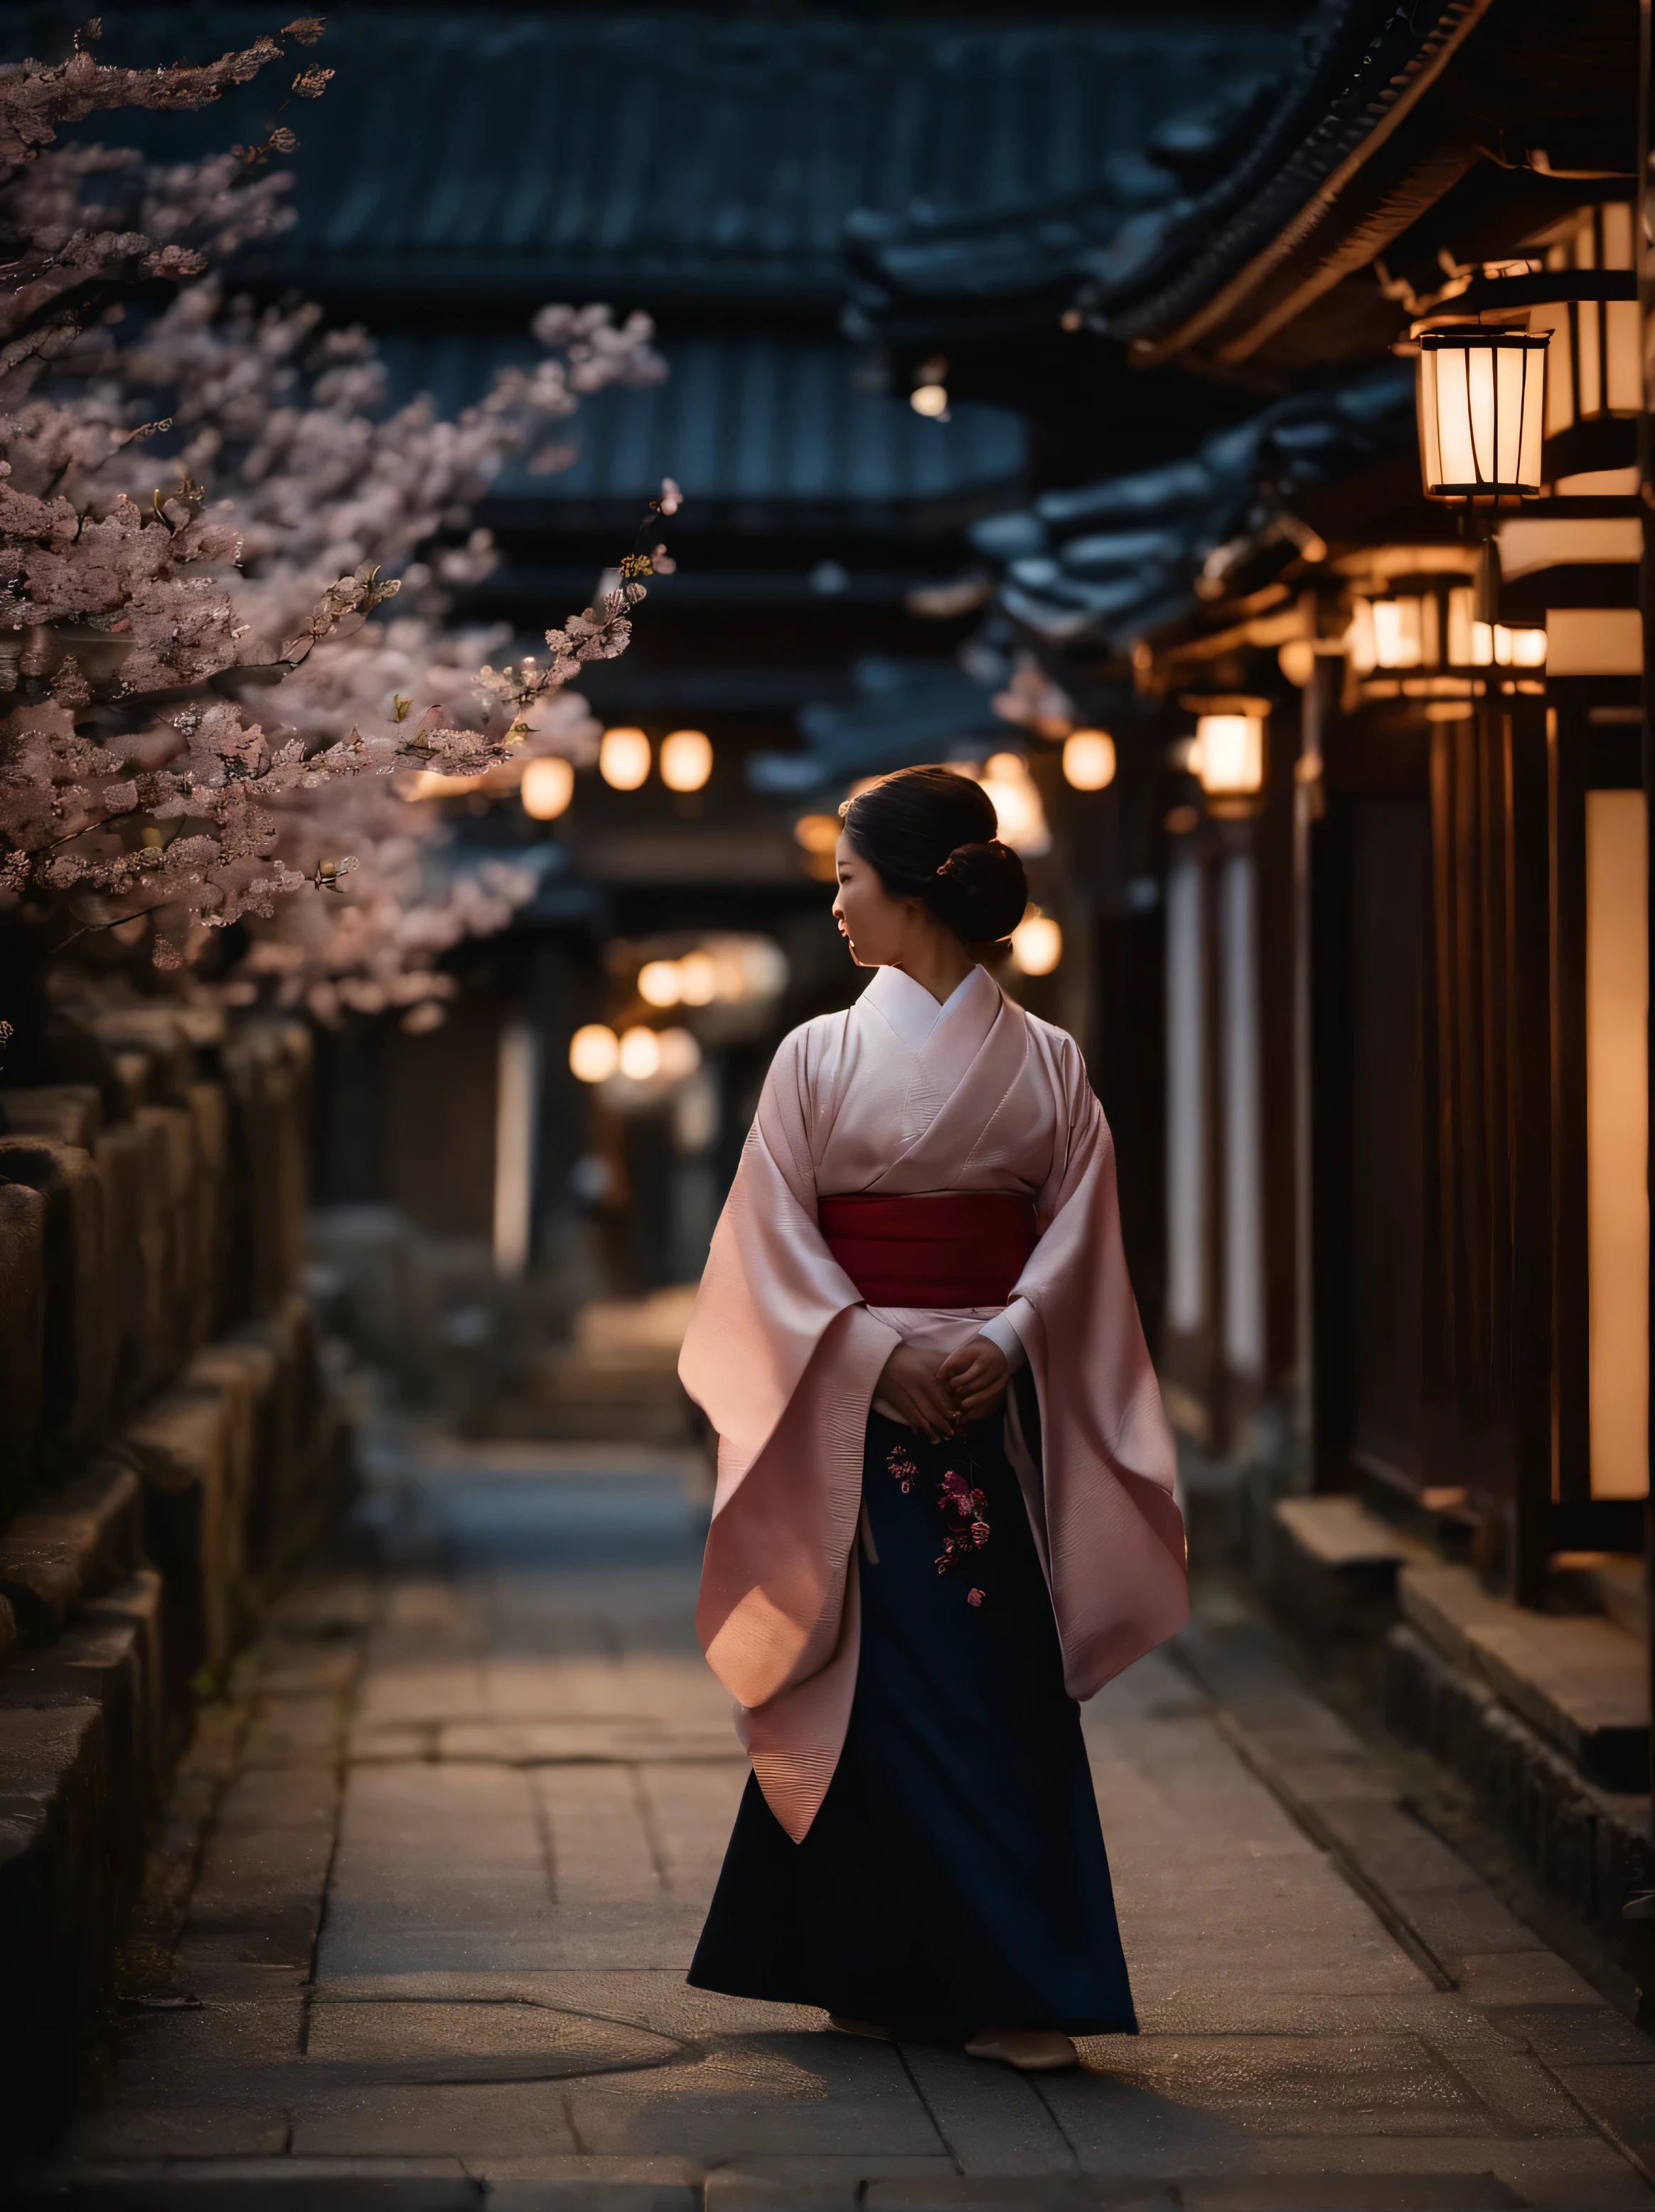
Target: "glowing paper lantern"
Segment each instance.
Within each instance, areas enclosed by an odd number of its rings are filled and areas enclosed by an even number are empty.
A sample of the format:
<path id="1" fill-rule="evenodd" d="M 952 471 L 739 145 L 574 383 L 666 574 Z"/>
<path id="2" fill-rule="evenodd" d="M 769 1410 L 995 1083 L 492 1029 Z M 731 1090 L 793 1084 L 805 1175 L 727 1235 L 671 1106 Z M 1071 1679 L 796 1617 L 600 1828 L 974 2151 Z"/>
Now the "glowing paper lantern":
<path id="1" fill-rule="evenodd" d="M 559 757 L 550 756 L 531 759 L 524 766 L 520 792 L 520 801 L 526 813 L 534 819 L 545 821 L 557 818 L 570 805 L 575 787 L 575 774 L 570 762 Z"/>
<path id="2" fill-rule="evenodd" d="M 1062 940 L 1059 923 L 1033 908 L 1012 933 L 1011 945 L 1013 962 L 1022 973 L 1033 976 L 1045 975 L 1055 970 L 1062 959 Z"/>
<path id="3" fill-rule="evenodd" d="M 596 1085 L 608 1080 L 615 1073 L 619 1063 L 620 1046 L 614 1031 L 605 1024 L 593 1024 L 582 1026 L 575 1031 L 570 1042 L 569 1057 L 571 1072 L 581 1082 Z"/>
<path id="4" fill-rule="evenodd" d="M 1427 496 L 1447 500 L 1492 499 L 1537 494 L 1541 487 L 1541 451 L 1544 424 L 1545 368 L 1549 331 L 1523 331 L 1480 324 L 1448 326 L 1421 333 L 1418 394 L 1422 472 Z"/>
<path id="5" fill-rule="evenodd" d="M 708 953 L 695 951 L 685 955 L 677 964 L 680 1001 L 686 1006 L 698 1006 L 711 1004 L 717 993 L 718 975 L 716 963 Z"/>
<path id="6" fill-rule="evenodd" d="M 605 731 L 600 742 L 599 765 L 603 780 L 616 790 L 629 791 L 640 787 L 648 776 L 651 763 L 651 744 L 644 731 L 632 727 L 617 727 Z"/>
<path id="7" fill-rule="evenodd" d="M 991 757 L 978 781 L 995 807 L 999 837 L 1023 857 L 1037 857 L 1050 850 L 1051 840 L 1039 793 L 1020 756 L 1006 751 Z"/>
<path id="8" fill-rule="evenodd" d="M 1191 763 L 1205 793 L 1222 799 L 1253 796 L 1263 789 L 1264 772 L 1263 717 L 1238 712 L 1216 712 L 1199 715 Z"/>
<path id="9" fill-rule="evenodd" d="M 671 732 L 662 742 L 660 757 L 660 770 L 662 781 L 670 790 L 687 793 L 700 790 L 709 781 L 713 765 L 713 747 L 703 732 L 685 729 Z"/>
<path id="10" fill-rule="evenodd" d="M 664 1008 L 678 1004 L 682 994 L 679 967 L 678 962 L 658 958 L 644 963 L 638 975 L 637 984 L 639 994 L 649 1006 Z"/>
<path id="11" fill-rule="evenodd" d="M 910 396 L 910 403 L 914 411 L 924 417 L 936 419 L 946 415 L 949 404 L 947 390 L 944 385 L 934 382 L 922 383 L 913 389 Z"/>
<path id="12" fill-rule="evenodd" d="M 1117 770 L 1117 750 L 1112 737 L 1099 729 L 1077 729 L 1064 742 L 1062 757 L 1062 774 L 1069 785 L 1077 790 L 1095 791 L 1107 787 L 1113 781 Z"/>
<path id="13" fill-rule="evenodd" d="M 634 1081 L 649 1081 L 660 1073 L 661 1059 L 660 1041 L 654 1030 L 642 1025 L 636 1025 L 627 1030 L 619 1039 L 618 1056 L 618 1073 Z"/>

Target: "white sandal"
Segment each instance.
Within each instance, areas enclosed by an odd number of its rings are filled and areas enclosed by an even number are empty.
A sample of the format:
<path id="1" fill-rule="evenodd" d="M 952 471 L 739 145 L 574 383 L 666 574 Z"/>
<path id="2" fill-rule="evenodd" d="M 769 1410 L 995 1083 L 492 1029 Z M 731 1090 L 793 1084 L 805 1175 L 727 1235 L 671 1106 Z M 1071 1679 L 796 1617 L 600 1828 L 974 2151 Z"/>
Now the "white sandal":
<path id="1" fill-rule="evenodd" d="M 996 2060 L 1024 2071 L 1053 2071 L 1071 2069 L 1080 2063 L 1074 2045 L 1068 2035 L 1052 2030 L 985 2027 L 978 2030 L 964 2045 L 968 2055 L 979 2058 Z"/>

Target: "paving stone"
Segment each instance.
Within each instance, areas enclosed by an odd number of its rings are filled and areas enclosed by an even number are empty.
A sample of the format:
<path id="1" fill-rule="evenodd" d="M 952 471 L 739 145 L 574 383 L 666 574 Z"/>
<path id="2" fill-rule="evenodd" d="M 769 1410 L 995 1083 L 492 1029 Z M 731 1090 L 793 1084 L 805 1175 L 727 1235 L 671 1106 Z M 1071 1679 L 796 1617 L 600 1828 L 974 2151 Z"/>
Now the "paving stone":
<path id="1" fill-rule="evenodd" d="M 962 2051 L 932 2044 L 904 2042 L 901 2047 L 904 2063 L 948 2151 L 966 2174 L 1031 2175 L 1077 2172 L 1076 2157 L 1031 2078 L 999 2064 L 971 2058 Z"/>
<path id="2" fill-rule="evenodd" d="M 483 2212 L 484 2191 L 453 2161 L 434 2161 L 392 2160 L 328 2160 L 205 2155 L 186 2162 L 153 2161 L 149 2174 L 131 2170 L 95 2174 L 21 2198 L 22 2203 L 62 2206 L 64 2212 Z"/>
<path id="3" fill-rule="evenodd" d="M 956 2167 L 946 2155 L 934 2154 L 893 2157 L 825 2154 L 808 2157 L 745 2157 L 709 2172 L 704 2185 L 705 2212 L 856 2212 L 865 2201 L 866 2191 L 877 2183 L 941 2184 L 958 2179 Z"/>
<path id="4" fill-rule="evenodd" d="M 1390 1893 L 1404 1917 L 1428 1948 L 1457 1977 L 1463 1961 L 1503 1954 L 1542 1953 L 1546 1949 L 1542 1941 L 1484 1887 Z"/>
<path id="5" fill-rule="evenodd" d="M 1498 2130 L 1488 2110 L 1419 2039 L 1408 2036 L 1324 2036 L 1311 2039 L 1260 2037 L 1119 2039 L 1110 2050 L 1106 2070 L 1047 2077 L 1040 2091 L 1086 2165 L 1149 2172 L 1203 2169 L 1214 2153 L 1249 2136 L 1419 2134 L 1488 2137 Z"/>
<path id="6" fill-rule="evenodd" d="M 1560 2065 L 1556 2069 L 1560 2081 L 1576 2097 L 1618 2146 L 1640 2162 L 1646 2172 L 1655 2171 L 1655 2061 L 1639 2063 Z"/>
<path id="7" fill-rule="evenodd" d="M 506 1768 L 411 1765 L 358 1768 L 348 1790 L 326 1928 L 319 1953 L 319 1973 L 327 1979 L 348 1973 L 557 1965 L 557 1930 L 532 1786 L 526 1775 Z"/>
<path id="8" fill-rule="evenodd" d="M 221 1957 L 253 1963 L 308 1967 L 320 1918 L 333 1838 L 332 1826 L 298 1823 L 259 1827 L 243 1822 L 215 1829 L 192 1899 L 179 1953 L 184 1958 Z"/>
<path id="9" fill-rule="evenodd" d="M 326 2067 L 331 2080 L 348 2072 L 380 2083 L 541 2081 L 666 2064 L 684 2055 L 680 2041 L 625 2023 L 563 2011 L 541 2004 L 494 1998 L 472 2002 L 329 2000 L 313 2006 L 306 2056 L 310 2069 Z"/>
<path id="10" fill-rule="evenodd" d="M 702 2192 L 697 2184 L 678 2180 L 630 2179 L 593 2174 L 496 2179 L 492 2165 L 487 2175 L 489 2212 L 701 2212 Z"/>
<path id="11" fill-rule="evenodd" d="M 769 2153 L 802 2158 L 831 2153 L 934 2154 L 941 2148 L 937 2132 L 892 2047 L 833 2036 L 780 2036 L 732 2040 L 694 2063 L 570 2084 L 568 2106 L 581 2143 L 593 2151 L 677 2154 L 721 2165 Z"/>
<path id="12" fill-rule="evenodd" d="M 1263 2177 L 1230 2177 L 1182 2183 L 1178 2197 L 1184 2212 L 1492 2212 L 1524 2203 L 1494 2172 L 1459 2173 L 1403 2173 L 1293 2174 Z"/>
<path id="13" fill-rule="evenodd" d="M 1589 2005 L 1599 2001 L 1594 1990 L 1566 1962 L 1549 1951 L 1535 1948 L 1499 1954 L 1465 1957 L 1460 1963 L 1459 1987 L 1469 2002 L 1483 2007 L 1534 2004 Z"/>
<path id="14" fill-rule="evenodd" d="M 1490 2012 L 1488 2018 L 1501 2031 L 1524 2044 L 1549 2064 L 1646 2064 L 1655 2062 L 1655 2043 L 1605 2002 L 1520 2005 Z"/>
<path id="15" fill-rule="evenodd" d="M 940 2175 L 929 2179 L 913 2178 L 869 2181 L 861 2201 L 872 2212 L 1018 2212 L 1018 2208 L 1029 2207 L 1031 2212 L 1098 2212 L 1098 2193 L 1084 2180 L 1051 2176 L 1038 2179 Z M 1137 2202 L 1142 2212 L 1175 2212 L 1175 2201 L 1166 2191 L 1147 2191 Z"/>
<path id="16" fill-rule="evenodd" d="M 578 2144 L 567 2120 L 565 2093 L 557 2082 L 520 2082 L 426 2085 L 417 2087 L 367 2085 L 342 2093 L 307 2093 L 293 2118 L 292 2147 L 298 2154 L 372 2156 L 425 2151 L 477 2158 L 493 2151 L 515 2156 L 575 2150 Z"/>

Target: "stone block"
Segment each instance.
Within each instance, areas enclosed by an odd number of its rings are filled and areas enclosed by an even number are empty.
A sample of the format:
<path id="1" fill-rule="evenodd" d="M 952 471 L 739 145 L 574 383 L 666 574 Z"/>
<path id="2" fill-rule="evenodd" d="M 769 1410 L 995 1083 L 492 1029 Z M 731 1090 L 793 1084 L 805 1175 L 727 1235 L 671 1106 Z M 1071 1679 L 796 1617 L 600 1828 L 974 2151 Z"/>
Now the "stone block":
<path id="1" fill-rule="evenodd" d="M 1488 1680 L 1454 1665 L 1410 1626 L 1393 1628 L 1385 1644 L 1385 1713 L 1391 1728 L 1436 1752 L 1471 1784 L 1483 1813 L 1511 1835 L 1531 1865 L 1559 1894 L 1625 1949 L 1630 1924 L 1621 1918 L 1622 1903 L 1635 1887 L 1650 1886 L 1649 1798 L 1602 1790 L 1501 1700 Z"/>
<path id="2" fill-rule="evenodd" d="M 97 1706 L 88 1703 L 48 1710 L 0 1710 L 0 2139 L 15 2147 L 42 2143 L 60 2126 L 77 2082 L 83 2027 L 105 1996 L 116 1924 L 118 1887 L 110 1857 L 111 1815 L 102 1720 Z"/>
<path id="3" fill-rule="evenodd" d="M 1650 1711 L 1646 1657 L 1640 1642 L 1608 1618 L 1593 1615 L 1553 1615 L 1517 1607 L 1487 1591 L 1467 1568 L 1409 1566 L 1402 1576 L 1401 1601 L 1408 1622 L 1452 1664 L 1481 1675 L 1504 1702 L 1600 1788 L 1625 1791 L 1641 1790 L 1648 1779 Z"/>
<path id="4" fill-rule="evenodd" d="M 113 1055 L 140 1054 L 150 1063 L 146 1087 L 148 1103 L 181 1102 L 197 1071 L 195 1048 L 187 1025 L 173 1009 L 130 1007 L 94 1013 L 88 1018 L 87 1025 Z"/>
<path id="5" fill-rule="evenodd" d="M 91 1156 L 83 1151 L 41 1136 L 0 1136 L 0 1183 L 21 1184 L 37 1191 L 47 1200 L 44 1254 L 43 1450 L 59 1462 L 96 1442 L 106 1419 L 108 1387 L 108 1342 L 106 1318 L 102 1187 Z"/>
<path id="6" fill-rule="evenodd" d="M 142 1226 L 148 1206 L 144 1185 L 148 1146 L 135 1123 L 128 1118 L 102 1130 L 93 1151 L 103 1199 L 104 1273 L 112 1419 L 118 1420 L 137 1406 L 143 1389 L 147 1367 L 148 1293 Z"/>
<path id="7" fill-rule="evenodd" d="M 186 1341 L 192 1348 L 216 1336 L 225 1324 L 228 1215 L 226 1181 L 228 1163 L 228 1106 L 222 1085 L 216 1082 L 194 1082 L 189 1086 L 185 1102 L 192 1121 L 195 1158 L 193 1233 Z"/>
<path id="8" fill-rule="evenodd" d="M 307 1192 L 307 1133 L 310 1048 L 308 1033 L 298 1023 L 265 1020 L 238 1024 L 226 1037 L 222 1057 L 230 1107 L 229 1185 L 233 1204 L 230 1233 L 232 1304 L 257 1315 L 269 1315 L 295 1284 L 303 1259 L 303 1224 Z"/>
<path id="9" fill-rule="evenodd" d="M 169 1705 L 164 1634 L 165 1603 L 161 1577 L 152 1567 L 142 1566 L 78 1608 L 74 1628 L 89 1631 L 110 1625 L 130 1626 L 140 1687 L 140 1702 L 136 1729 L 137 1802 L 146 1829 L 161 1815 L 173 1761 L 187 1719 L 183 1711 Z"/>
<path id="10" fill-rule="evenodd" d="M 256 1347 L 275 1359 L 277 1375 L 265 1409 L 269 1429 L 264 1447 L 269 1453 L 268 1491 L 256 1511 L 255 1530 L 260 1547 L 253 1555 L 266 1568 L 277 1563 L 277 1553 L 295 1527 L 304 1522 L 315 1486 L 340 1471 L 327 1463 L 327 1406 L 319 1367 L 319 1340 L 313 1315 L 304 1298 L 290 1294 L 279 1300 L 268 1317 L 244 1324 L 227 1341 Z"/>
<path id="11" fill-rule="evenodd" d="M 204 1391 L 222 1399 L 228 1426 L 230 1509 L 240 1534 L 240 1553 L 246 1565 L 265 1565 L 273 1547 L 279 1504 L 280 1410 L 276 1401 L 282 1366 L 270 1345 L 245 1340 L 216 1342 L 196 1352 L 178 1378 L 179 1389 Z"/>
<path id="12" fill-rule="evenodd" d="M 186 1350 L 189 1314 L 188 1270 L 194 1239 L 192 1185 L 194 1162 L 192 1121 L 186 1109 L 169 1105 L 143 1107 L 133 1118 L 143 1158 L 139 1235 L 145 1285 L 144 1387 L 157 1388 L 174 1373 Z"/>
<path id="13" fill-rule="evenodd" d="M 34 1087 L 0 1088 L 0 1133 L 44 1135 L 88 1151 L 94 1146 L 103 1123 L 102 1099 L 96 1086 L 89 1084 L 58 1084 Z"/>
<path id="14" fill-rule="evenodd" d="M 141 1553 L 141 1500 L 138 1483 L 130 1468 L 106 1461 L 79 1481 L 19 1513 L 0 1535 L 0 1593 L 9 1603 L 22 1638 L 32 1644 L 46 1644 L 61 1632 L 71 1608 L 82 1596 L 100 1591 L 137 1565 Z"/>
<path id="15" fill-rule="evenodd" d="M 0 1184 L 0 1519 L 10 1513 L 33 1474 L 42 1416 L 46 1307 L 46 1261 L 48 1201 L 43 1194 L 25 1184 Z"/>
<path id="16" fill-rule="evenodd" d="M 1262 1577 L 1270 1601 L 1312 1638 L 1322 1639 L 1372 1632 L 1396 1616 L 1398 1577 L 1404 1565 L 1428 1556 L 1418 1540 L 1379 1518 L 1354 1497 L 1335 1494 L 1279 1498 L 1263 1522 L 1260 1534 Z"/>
<path id="17" fill-rule="evenodd" d="M 94 1620 L 77 1618 L 49 1650 L 17 1650 L 0 1664 L 0 1713 L 64 1711 L 90 1706 L 101 1715 L 110 1826 L 107 1843 L 119 1903 L 135 1897 L 141 1878 L 145 1832 L 161 1808 L 154 1785 L 145 1642 L 140 1621 L 113 1616 Z"/>
<path id="18" fill-rule="evenodd" d="M 221 1393 L 172 1390 L 155 1401 L 123 1431 L 119 1447 L 143 1479 L 146 1548 L 162 1575 L 166 1592 L 167 1665 L 171 1693 L 177 1698 L 199 1667 L 219 1672 L 231 1657 L 240 1575 L 239 1536 L 231 1511 L 231 1427 L 228 1401 Z"/>

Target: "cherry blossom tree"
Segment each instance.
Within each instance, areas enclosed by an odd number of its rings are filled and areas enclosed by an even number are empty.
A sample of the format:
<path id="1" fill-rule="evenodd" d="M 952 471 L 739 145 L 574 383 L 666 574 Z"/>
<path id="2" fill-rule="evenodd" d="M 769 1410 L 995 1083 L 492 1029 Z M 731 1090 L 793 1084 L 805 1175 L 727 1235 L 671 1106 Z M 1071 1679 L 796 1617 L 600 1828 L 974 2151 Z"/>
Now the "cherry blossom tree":
<path id="1" fill-rule="evenodd" d="M 345 1006 L 402 1006 L 428 1019 L 445 988 L 433 962 L 467 930 L 499 927 L 533 878 L 507 868 L 433 887 L 434 817 L 397 795 L 404 771 L 479 777 L 527 750 L 579 750 L 593 736 L 584 704 L 563 689 L 584 663 L 623 652 L 646 576 L 668 566 L 662 550 L 629 556 L 613 591 L 546 633 L 548 653 L 496 669 L 502 635 L 452 631 L 453 594 L 488 571 L 494 550 L 471 515 L 507 452 L 526 447 L 538 468 L 558 466 L 568 448 L 536 442 L 594 390 L 662 376 L 647 319 L 554 306 L 535 319 L 541 360 L 503 374 L 477 405 L 445 422 L 425 398 L 388 408 L 383 365 L 364 332 L 326 329 L 314 307 L 259 307 L 227 290 L 215 270 L 229 252 L 290 219 L 271 155 L 292 149 L 290 131 L 206 162 L 161 167 L 125 151 L 55 144 L 58 127 L 105 107 L 201 106 L 320 33 L 308 20 L 206 67 L 135 71 L 104 68 L 81 46 L 66 63 L 0 68 L 0 898 L 42 951 L 57 953 L 90 931 L 141 939 L 158 968 L 188 968 L 234 923 L 248 944 L 228 987 L 241 997 L 267 986 L 326 1016 Z M 314 97 L 330 73 L 305 68 L 289 90 Z M 406 594 L 395 620 L 369 618 L 398 592 Z M 158 283 L 175 289 L 159 313 L 145 303 Z"/>

